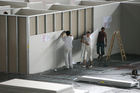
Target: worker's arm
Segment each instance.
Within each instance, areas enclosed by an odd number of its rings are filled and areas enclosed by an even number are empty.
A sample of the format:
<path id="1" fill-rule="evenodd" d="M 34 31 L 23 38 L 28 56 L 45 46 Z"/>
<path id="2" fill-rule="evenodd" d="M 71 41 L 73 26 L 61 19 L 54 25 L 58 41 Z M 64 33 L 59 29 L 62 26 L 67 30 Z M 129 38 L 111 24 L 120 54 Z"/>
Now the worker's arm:
<path id="1" fill-rule="evenodd" d="M 107 34 L 105 32 L 105 48 L 107 45 Z"/>
<path id="2" fill-rule="evenodd" d="M 64 37 L 64 34 L 67 32 L 63 31 L 60 35 L 60 37 Z"/>

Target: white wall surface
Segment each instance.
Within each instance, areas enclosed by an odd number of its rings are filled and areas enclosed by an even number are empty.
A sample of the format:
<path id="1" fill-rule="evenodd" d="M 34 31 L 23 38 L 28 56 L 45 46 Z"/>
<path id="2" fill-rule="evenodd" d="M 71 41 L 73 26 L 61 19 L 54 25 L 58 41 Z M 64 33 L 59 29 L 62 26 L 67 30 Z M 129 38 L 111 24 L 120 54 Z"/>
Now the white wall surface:
<path id="1" fill-rule="evenodd" d="M 123 3 L 125 4 L 121 4 L 121 33 L 123 38 L 124 44 L 125 49 L 127 53 L 138 54 L 140 54 L 140 42 L 139 44 L 140 36 L 140 3 L 125 3 L 127 4 Z"/>
<path id="2" fill-rule="evenodd" d="M 57 68 L 63 66 L 64 66 L 64 41 L 63 43 L 62 39 L 57 40 L 62 31 L 57 31 L 59 32 L 53 32 L 45 34 L 38 35 L 32 36 L 30 37 L 29 52 L 29 73 L 31 74 L 45 71 L 51 69 Z M 73 41 L 73 62 L 78 62 L 80 61 L 79 57 L 80 59 L 80 48 L 81 46 L 80 41 Z"/>
<path id="3" fill-rule="evenodd" d="M 104 22 L 106 18 L 107 17 L 111 17 L 111 19 L 112 19 L 110 23 L 110 27 L 106 28 L 105 32 L 107 33 L 107 38 L 108 40 L 107 45 L 108 45 L 106 49 L 105 48 L 106 53 L 107 53 L 110 43 L 112 36 L 115 30 L 116 31 L 120 30 L 120 3 L 112 3 L 110 4 L 101 5 L 97 6 L 94 6 L 94 30 L 98 29 L 100 30 L 103 25 L 104 27 Z M 114 46 L 112 52 L 112 54 L 120 52 L 119 50 L 118 43 L 115 39 L 115 41 Z"/>

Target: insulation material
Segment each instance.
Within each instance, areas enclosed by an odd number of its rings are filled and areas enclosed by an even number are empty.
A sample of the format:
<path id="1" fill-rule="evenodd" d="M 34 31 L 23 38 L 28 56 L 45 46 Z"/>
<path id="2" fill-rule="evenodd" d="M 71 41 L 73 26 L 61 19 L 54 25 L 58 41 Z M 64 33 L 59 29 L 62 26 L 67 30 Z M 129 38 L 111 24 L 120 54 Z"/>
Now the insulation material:
<path id="1" fill-rule="evenodd" d="M 0 45 L 1 43 L 0 48 L 0 72 L 6 72 L 7 70 L 7 51 L 6 47 L 7 43 L 7 34 L 6 27 L 7 29 L 6 24 L 6 17 L 5 16 L 1 16 L 0 14 Z"/>
<path id="2" fill-rule="evenodd" d="M 78 19 L 77 15 L 77 11 L 72 11 L 71 14 L 71 23 L 72 21 L 71 26 L 71 32 L 75 39 L 76 38 L 77 38 L 78 33 L 77 29 L 78 31 L 77 27 L 78 29 L 78 22 L 77 17 Z"/>
<path id="3" fill-rule="evenodd" d="M 121 33 L 124 45 L 125 51 L 128 53 L 134 54 L 138 54 L 139 56 L 140 52 L 140 43 L 138 43 L 138 40 L 140 40 L 140 33 L 139 29 L 140 31 L 140 25 L 139 27 L 140 21 L 140 11 L 139 13 L 140 7 L 140 3 L 125 3 L 121 5 Z"/>
<path id="4" fill-rule="evenodd" d="M 92 13 L 93 13 L 92 8 L 88 8 L 86 11 L 86 31 L 91 31 L 93 26 L 92 23 L 93 18 Z"/>
<path id="5" fill-rule="evenodd" d="M 66 30 L 70 30 L 70 26 L 69 28 L 70 23 L 69 16 L 69 12 L 64 12 L 63 17 L 63 30 L 68 31 Z"/>
<path id="6" fill-rule="evenodd" d="M 49 14 L 48 16 L 47 14 L 47 20 L 46 18 L 47 22 L 46 24 L 47 28 L 47 32 L 53 32 L 53 24 L 54 26 L 53 19 L 53 14 Z"/>
<path id="7" fill-rule="evenodd" d="M 62 27 L 62 20 L 61 13 L 56 13 L 55 16 L 55 31 L 60 31 Z"/>
<path id="8" fill-rule="evenodd" d="M 44 19 L 45 21 L 44 15 L 42 16 L 38 16 L 38 31 L 39 33 L 37 34 L 43 34 L 45 31 L 45 23 Z"/>
<path id="9" fill-rule="evenodd" d="M 18 52 L 17 49 L 18 48 L 17 45 L 18 43 L 17 42 L 18 38 L 17 37 L 18 34 L 17 33 L 16 27 L 17 29 L 16 21 L 16 17 L 12 16 L 8 16 L 8 61 L 9 65 L 8 63 L 9 68 L 8 68 L 10 73 L 17 73 L 18 69 L 16 68 L 18 67 L 17 64 L 17 56 L 18 58 L 17 53 Z"/>
<path id="10" fill-rule="evenodd" d="M 36 17 L 30 17 L 30 36 L 37 34 L 36 33 Z"/>
<path id="11" fill-rule="evenodd" d="M 1 86 L 4 85 L 3 87 L 6 86 L 4 87 L 8 86 L 6 87 L 10 86 L 14 88 L 13 89 L 15 89 L 14 87 L 18 88 L 15 90 L 20 92 L 18 93 L 20 93 L 21 90 L 24 90 L 25 93 L 74 93 L 74 91 L 72 85 L 61 84 L 55 83 L 45 82 L 37 81 L 29 80 L 17 79 L 14 79 L 0 83 Z M 9 87 L 8 90 L 11 90 L 12 88 Z"/>
<path id="12" fill-rule="evenodd" d="M 27 44 L 27 38 L 28 40 L 27 35 L 28 34 L 26 30 L 27 29 L 26 26 L 27 26 L 26 23 L 26 18 L 22 17 L 19 17 L 18 20 L 18 26 L 19 40 L 19 72 L 23 74 L 27 74 L 28 72 L 28 59 L 27 50 L 27 46 L 30 46 L 28 45 Z"/>
<path id="13" fill-rule="evenodd" d="M 79 28 L 78 37 L 80 38 L 82 35 L 83 34 L 85 33 L 85 22 L 84 9 L 80 10 L 79 11 Z"/>

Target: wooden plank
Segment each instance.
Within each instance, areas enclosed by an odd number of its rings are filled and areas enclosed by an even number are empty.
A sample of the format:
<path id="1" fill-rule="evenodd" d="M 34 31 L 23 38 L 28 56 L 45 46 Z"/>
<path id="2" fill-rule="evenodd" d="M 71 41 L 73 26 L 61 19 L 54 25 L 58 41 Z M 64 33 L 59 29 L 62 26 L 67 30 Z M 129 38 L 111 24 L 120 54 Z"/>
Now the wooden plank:
<path id="1" fill-rule="evenodd" d="M 31 36 L 36 34 L 36 21 L 35 17 L 31 17 L 30 20 L 30 34 Z"/>
<path id="2" fill-rule="evenodd" d="M 71 16 L 72 20 L 71 18 L 72 22 L 71 26 L 73 27 L 71 27 L 72 35 L 75 37 L 73 38 L 77 38 L 78 31 L 77 30 L 78 25 L 76 24 L 78 23 L 77 20 L 77 11 L 72 11 L 72 18 Z"/>
<path id="3" fill-rule="evenodd" d="M 8 23 L 7 27 L 8 25 L 7 29 L 8 27 L 8 56 L 9 70 L 10 73 L 17 73 L 17 62 L 16 57 L 17 59 L 17 53 L 16 55 L 17 51 L 16 52 L 17 49 L 16 44 L 16 40 L 19 38 L 16 38 L 16 17 L 12 16 L 9 16 L 7 19 Z"/>
<path id="4" fill-rule="evenodd" d="M 7 64 L 6 59 L 7 54 L 6 51 L 6 16 L 1 16 L 0 14 L 0 30 L 1 28 L 0 33 L 0 72 L 6 72 L 7 71 L 6 67 L 7 69 L 7 65 L 6 62 Z"/>
<path id="5" fill-rule="evenodd" d="M 53 32 L 53 14 L 49 14 L 51 15 L 47 15 L 46 25 L 47 27 L 47 34 L 49 32 Z"/>
<path id="6" fill-rule="evenodd" d="M 92 29 L 92 8 L 88 8 L 86 11 L 86 31 L 91 31 Z"/>
<path id="7" fill-rule="evenodd" d="M 83 35 L 81 34 L 84 34 L 85 30 L 84 32 L 84 20 L 85 22 L 84 17 L 84 9 L 80 10 L 79 11 L 79 31 L 78 36 L 79 38 Z"/>
<path id="8" fill-rule="evenodd" d="M 45 31 L 44 32 L 45 28 L 44 25 L 45 27 L 44 20 L 44 14 L 43 16 L 39 16 L 38 18 L 39 20 L 38 21 L 39 25 L 38 23 L 39 27 L 38 29 L 39 31 L 38 30 L 39 34 L 43 34 Z"/>
<path id="9" fill-rule="evenodd" d="M 62 22 L 61 17 L 61 13 L 56 13 L 55 16 L 55 23 L 56 21 L 55 27 L 55 31 L 60 31 L 61 29 L 61 22 L 62 24 L 61 20 Z"/>
<path id="10" fill-rule="evenodd" d="M 27 38 L 26 33 L 27 35 L 26 30 L 26 18 L 20 17 L 19 16 L 18 21 L 19 25 L 18 23 L 19 33 L 19 72 L 23 74 L 27 74 L 27 68 L 28 70 L 27 61 L 27 40 L 26 36 Z"/>
<path id="11" fill-rule="evenodd" d="M 69 27 L 69 21 L 70 23 L 69 16 L 69 12 L 64 12 L 63 18 L 64 16 L 63 20 L 64 18 L 63 24 L 64 28 L 63 28 L 65 31 L 70 30 Z"/>

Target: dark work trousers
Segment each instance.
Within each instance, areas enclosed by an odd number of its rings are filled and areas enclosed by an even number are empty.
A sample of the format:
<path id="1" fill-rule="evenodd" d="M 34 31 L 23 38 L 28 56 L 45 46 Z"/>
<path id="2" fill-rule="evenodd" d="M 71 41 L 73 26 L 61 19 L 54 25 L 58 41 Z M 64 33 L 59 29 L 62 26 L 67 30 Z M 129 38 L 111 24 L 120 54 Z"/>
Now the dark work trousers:
<path id="1" fill-rule="evenodd" d="M 104 49 L 104 43 L 97 43 L 97 54 L 98 54 L 102 56 L 105 54 Z"/>

